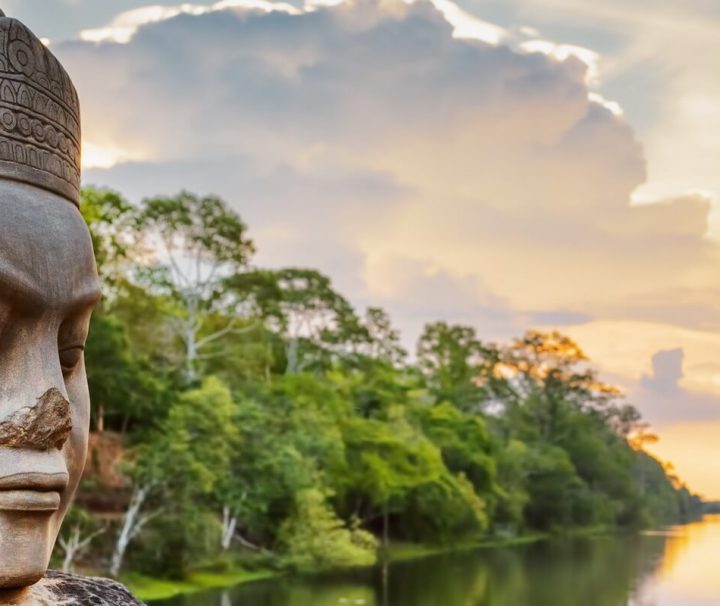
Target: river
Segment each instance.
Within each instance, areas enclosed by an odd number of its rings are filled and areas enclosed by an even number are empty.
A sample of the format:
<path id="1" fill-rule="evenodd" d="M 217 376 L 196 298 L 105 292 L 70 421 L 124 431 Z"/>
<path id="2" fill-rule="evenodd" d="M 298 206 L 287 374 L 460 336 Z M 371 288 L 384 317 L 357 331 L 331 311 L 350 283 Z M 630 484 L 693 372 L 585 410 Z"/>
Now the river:
<path id="1" fill-rule="evenodd" d="M 480 549 L 476 551 L 439 555 L 411 561 L 393 563 L 385 571 L 378 569 L 325 577 L 295 578 L 284 577 L 252 583 L 227 590 L 218 590 L 157 602 L 151 606 L 618 606 L 720 606 L 720 516 L 708 516 L 701 521 L 660 531 L 626 536 L 602 536 L 552 540 L 512 547 Z"/>

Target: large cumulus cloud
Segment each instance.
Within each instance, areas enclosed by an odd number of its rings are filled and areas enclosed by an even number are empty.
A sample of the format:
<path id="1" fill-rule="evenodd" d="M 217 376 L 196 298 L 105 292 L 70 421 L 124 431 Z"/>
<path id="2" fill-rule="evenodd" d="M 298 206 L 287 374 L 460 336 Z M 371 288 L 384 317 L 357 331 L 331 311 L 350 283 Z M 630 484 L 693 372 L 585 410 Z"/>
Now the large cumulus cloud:
<path id="1" fill-rule="evenodd" d="M 587 66 L 572 55 L 561 61 L 550 56 L 453 36 L 454 29 L 431 3 L 367 0 L 311 10 L 264 12 L 237 8 L 197 15 L 185 14 L 140 28 L 128 44 L 73 42 L 53 46 L 76 78 L 84 105 L 86 139 L 96 146 L 120 147 L 128 162 L 109 169 L 86 171 L 86 181 L 113 186 L 135 197 L 185 188 L 221 193 L 237 207 L 252 226 L 261 251 L 259 261 L 274 264 L 312 264 L 331 273 L 358 302 L 381 302 L 416 325 L 440 314 L 474 322 L 490 335 L 517 332 L 528 325 L 585 321 L 594 317 L 637 317 L 656 309 L 657 296 L 667 297 L 665 320 L 683 324 L 684 291 L 698 291 L 712 273 L 714 250 L 705 239 L 709 203 L 699 196 L 670 199 L 656 205 L 630 206 L 630 195 L 646 179 L 643 151 L 625 120 L 589 95 Z M 708 306 L 712 303 L 699 295 L 692 305 Z"/>

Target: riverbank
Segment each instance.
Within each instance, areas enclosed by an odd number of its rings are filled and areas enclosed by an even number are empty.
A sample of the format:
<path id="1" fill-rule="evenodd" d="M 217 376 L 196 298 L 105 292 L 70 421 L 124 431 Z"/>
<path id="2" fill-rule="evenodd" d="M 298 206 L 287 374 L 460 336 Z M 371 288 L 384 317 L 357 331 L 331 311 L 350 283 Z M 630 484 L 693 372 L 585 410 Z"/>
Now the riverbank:
<path id="1" fill-rule="evenodd" d="M 229 588 L 256 581 L 289 574 L 280 570 L 269 568 L 249 569 L 240 565 L 221 572 L 201 571 L 193 573 L 186 579 L 178 581 L 151 577 L 131 572 L 122 577 L 123 582 L 142 601 L 152 601 L 168 599 L 181 595 L 195 593 L 203 590 Z M 387 559 L 391 562 L 409 561 L 442 554 L 491 548 L 508 547 L 532 543 L 560 536 L 570 536 L 606 534 L 613 531 L 606 528 L 593 528 L 557 533 L 534 533 L 510 537 L 490 538 L 478 541 L 442 546 L 427 546 L 415 544 L 401 543 L 392 544 L 387 551 Z"/>
<path id="2" fill-rule="evenodd" d="M 356 574 L 290 575 L 256 583 L 247 583 L 231 589 L 209 589 L 172 601 L 175 606 L 199 606 L 272 604 L 276 606 L 336 606 L 340 604 L 363 604 L 369 606 L 463 606 L 470 604 L 532 604 L 536 606 L 573 606 L 587 603 L 589 595 L 598 604 L 654 603 L 715 604 L 720 591 L 720 581 L 713 572 L 713 556 L 720 548 L 720 515 L 684 525 L 673 525 L 661 531 L 602 533 L 564 533 L 566 537 L 553 537 L 517 548 L 498 547 L 432 557 L 437 550 L 406 545 L 393 547 L 407 562 L 391 565 L 385 575 L 376 570 Z"/>
<path id="3" fill-rule="evenodd" d="M 236 568 L 227 571 L 219 572 L 197 572 L 189 575 L 187 579 L 179 580 L 159 579 L 132 572 L 122 576 L 122 581 L 136 597 L 143 601 L 151 601 L 162 600 L 186 594 L 190 594 L 209 589 L 218 589 L 236 586 L 251 582 L 269 578 L 278 575 L 278 572 L 270 569 L 264 570 L 251 571 L 240 568 Z"/>

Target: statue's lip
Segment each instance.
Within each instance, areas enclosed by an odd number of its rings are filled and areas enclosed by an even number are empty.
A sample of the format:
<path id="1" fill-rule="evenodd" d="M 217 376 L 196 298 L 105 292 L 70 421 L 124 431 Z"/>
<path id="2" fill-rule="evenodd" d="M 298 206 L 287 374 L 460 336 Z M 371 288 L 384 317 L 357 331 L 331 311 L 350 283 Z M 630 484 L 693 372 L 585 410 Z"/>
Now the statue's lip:
<path id="1" fill-rule="evenodd" d="M 0 511 L 52 512 L 56 511 L 60 508 L 61 500 L 61 492 L 53 491 L 23 490 L 2 490 L 0 493 Z"/>
<path id="2" fill-rule="evenodd" d="M 31 473 L 18 473 L 6 476 L 0 478 L 0 511 L 50 512 L 59 510 L 61 502 L 61 493 L 67 488 L 69 481 L 69 476 L 68 472 L 52 473 Z"/>
<path id="3" fill-rule="evenodd" d="M 27 472 L 29 473 L 17 473 L 5 476 L 0 478 L 0 494 L 5 491 L 58 492 L 62 492 L 67 488 L 69 481 L 69 476 L 68 472 L 48 473 Z"/>

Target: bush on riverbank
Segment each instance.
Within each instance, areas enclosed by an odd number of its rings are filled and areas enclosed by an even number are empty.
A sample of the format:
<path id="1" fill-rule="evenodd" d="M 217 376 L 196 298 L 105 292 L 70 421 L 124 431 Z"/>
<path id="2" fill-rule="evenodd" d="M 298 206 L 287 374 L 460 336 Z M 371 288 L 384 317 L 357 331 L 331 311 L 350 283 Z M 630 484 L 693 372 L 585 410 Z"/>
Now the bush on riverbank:
<path id="1" fill-rule="evenodd" d="M 62 532 L 83 539 L 102 526 L 107 531 L 77 550 L 70 562 L 116 573 L 138 571 L 183 579 L 209 562 L 234 561 L 238 552 L 253 553 L 271 566 L 304 570 L 369 564 L 376 558 L 377 546 L 390 540 L 437 545 L 560 530 L 602 527 L 640 527 L 692 517 L 701 504 L 667 469 L 641 449 L 651 435 L 637 413 L 615 388 L 602 382 L 577 344 L 561 334 L 532 331 L 504 345 L 482 341 L 471 327 L 436 322 L 426 325 L 412 359 L 405 352 L 386 312 L 374 307 L 359 314 L 322 273 L 307 269 L 260 270 L 250 265 L 254 247 L 241 220 L 217 198 L 187 195 L 149 200 L 136 209 L 114 193 L 85 190 L 83 209 L 93 234 L 107 297 L 93 319 L 86 355 L 95 427 L 94 448 L 78 502 L 86 511 L 82 528 L 71 523 Z"/>

